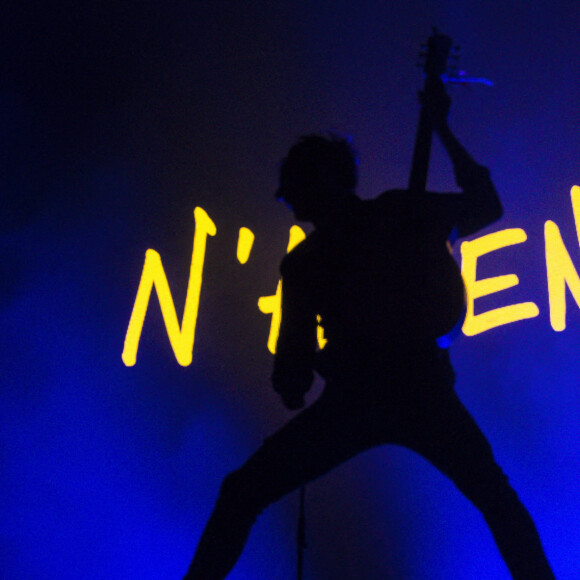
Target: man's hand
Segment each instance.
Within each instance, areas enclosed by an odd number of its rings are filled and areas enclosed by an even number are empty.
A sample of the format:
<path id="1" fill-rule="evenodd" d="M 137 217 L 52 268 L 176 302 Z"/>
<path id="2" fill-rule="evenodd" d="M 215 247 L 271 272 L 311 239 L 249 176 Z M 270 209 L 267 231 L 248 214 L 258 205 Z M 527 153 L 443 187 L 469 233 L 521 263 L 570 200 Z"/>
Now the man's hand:
<path id="1" fill-rule="evenodd" d="M 443 82 L 439 79 L 434 79 L 425 90 L 419 92 L 419 100 L 421 105 L 431 119 L 435 132 L 447 126 L 447 120 L 451 103 L 451 99 L 445 89 Z"/>
<path id="2" fill-rule="evenodd" d="M 280 393 L 284 406 L 289 410 L 293 411 L 301 409 L 305 406 L 304 394 L 289 392 L 284 393 Z"/>
<path id="3" fill-rule="evenodd" d="M 294 411 L 305 407 L 305 395 L 310 388 L 313 378 L 313 374 L 310 370 L 306 375 L 301 375 L 295 374 L 286 376 L 276 372 L 272 379 L 274 390 L 279 394 L 285 407 L 290 410 Z"/>

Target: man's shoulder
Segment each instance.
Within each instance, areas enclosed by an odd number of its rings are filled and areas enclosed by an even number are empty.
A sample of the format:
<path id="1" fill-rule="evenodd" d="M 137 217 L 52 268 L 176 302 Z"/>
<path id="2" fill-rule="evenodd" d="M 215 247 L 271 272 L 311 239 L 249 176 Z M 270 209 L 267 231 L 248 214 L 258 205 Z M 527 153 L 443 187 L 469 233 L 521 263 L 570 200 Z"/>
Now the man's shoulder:
<path id="1" fill-rule="evenodd" d="M 362 199 L 360 217 L 364 221 L 371 219 L 371 220 L 384 218 L 390 221 L 396 216 L 403 215 L 409 212 L 413 204 L 412 200 L 407 190 L 401 189 L 390 189 L 383 192 L 371 199 Z"/>
<path id="2" fill-rule="evenodd" d="M 280 271 L 283 276 L 287 275 L 300 269 L 307 263 L 308 263 L 314 252 L 317 244 L 317 232 L 314 231 L 307 235 L 305 239 L 299 243 L 287 254 L 283 258 L 280 265 Z"/>
<path id="3" fill-rule="evenodd" d="M 408 202 L 410 196 L 408 190 L 402 189 L 390 189 L 380 193 L 376 198 L 369 200 L 365 202 L 371 205 L 384 206 Z"/>
<path id="4" fill-rule="evenodd" d="M 401 189 L 391 189 L 382 192 L 377 197 L 369 199 L 356 198 L 348 213 L 340 216 L 333 223 L 331 228 L 315 229 L 310 233 L 282 259 L 280 267 L 281 274 L 287 276 L 295 272 L 301 272 L 320 263 L 320 258 L 330 252 L 336 240 L 336 236 L 341 237 L 349 230 L 349 226 L 357 227 L 357 224 L 366 224 L 369 218 L 391 217 L 396 214 L 398 209 L 403 210 L 410 202 L 408 191 Z"/>

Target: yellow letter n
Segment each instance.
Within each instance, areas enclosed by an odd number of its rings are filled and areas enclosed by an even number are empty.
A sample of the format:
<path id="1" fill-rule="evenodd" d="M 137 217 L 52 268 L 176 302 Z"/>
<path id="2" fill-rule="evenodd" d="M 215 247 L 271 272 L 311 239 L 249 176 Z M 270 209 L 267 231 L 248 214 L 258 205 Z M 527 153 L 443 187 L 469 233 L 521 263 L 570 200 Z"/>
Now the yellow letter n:
<path id="1" fill-rule="evenodd" d="M 195 227 L 191 265 L 182 323 L 180 328 L 173 299 L 159 253 L 151 249 L 147 250 L 140 282 L 126 335 L 122 357 L 125 366 L 135 366 L 139 342 L 153 286 L 156 288 L 163 318 L 170 342 L 178 363 L 183 367 L 191 364 L 202 279 L 207 237 L 216 235 L 216 226 L 203 209 L 197 206 L 194 211 Z"/>
<path id="2" fill-rule="evenodd" d="M 580 279 L 562 239 L 558 226 L 553 222 L 549 220 L 545 223 L 545 245 L 551 326 L 556 331 L 563 331 L 566 327 L 566 287 L 569 288 L 576 302 L 580 307 Z M 578 240 L 580 246 L 580 186 L 572 186 L 571 193 L 573 210 Z"/>

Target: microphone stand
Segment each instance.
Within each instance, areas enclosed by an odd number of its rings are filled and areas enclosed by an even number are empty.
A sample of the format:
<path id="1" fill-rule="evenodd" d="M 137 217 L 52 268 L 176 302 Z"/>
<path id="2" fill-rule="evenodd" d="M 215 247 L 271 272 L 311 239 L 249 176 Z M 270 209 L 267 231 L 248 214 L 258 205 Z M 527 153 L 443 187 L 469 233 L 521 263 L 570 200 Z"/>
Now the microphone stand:
<path id="1" fill-rule="evenodd" d="M 299 504 L 299 509 L 297 531 L 297 580 L 303 580 L 303 571 L 304 551 L 306 547 L 305 530 L 305 486 L 300 487 Z"/>

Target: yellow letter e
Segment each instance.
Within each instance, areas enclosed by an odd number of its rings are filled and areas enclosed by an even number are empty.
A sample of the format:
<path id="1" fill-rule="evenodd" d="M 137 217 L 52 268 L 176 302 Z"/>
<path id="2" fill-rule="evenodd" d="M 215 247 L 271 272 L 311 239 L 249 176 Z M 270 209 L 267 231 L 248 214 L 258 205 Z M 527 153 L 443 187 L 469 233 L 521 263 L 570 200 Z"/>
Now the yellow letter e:
<path id="1" fill-rule="evenodd" d="M 504 275 L 480 280 L 476 280 L 477 259 L 486 254 L 501 248 L 521 243 L 527 240 L 526 232 L 519 228 L 503 230 L 486 235 L 471 241 L 466 241 L 461 244 L 462 266 L 462 273 L 467 291 L 467 307 L 466 318 L 462 329 L 465 335 L 473 336 L 495 327 L 534 317 L 540 313 L 536 303 L 528 302 L 510 305 L 495 309 L 476 315 L 474 313 L 474 301 L 478 298 L 515 286 L 520 282 L 515 274 Z"/>

